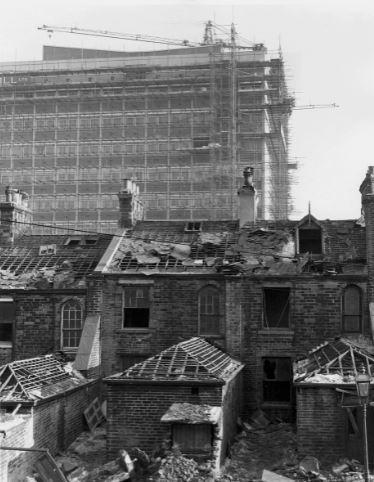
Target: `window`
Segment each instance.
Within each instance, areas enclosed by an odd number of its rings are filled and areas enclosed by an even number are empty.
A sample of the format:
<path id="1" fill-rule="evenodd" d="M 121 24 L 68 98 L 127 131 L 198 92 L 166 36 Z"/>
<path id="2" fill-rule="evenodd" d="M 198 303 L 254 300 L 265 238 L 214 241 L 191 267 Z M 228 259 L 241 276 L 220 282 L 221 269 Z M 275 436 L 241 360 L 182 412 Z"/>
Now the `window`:
<path id="1" fill-rule="evenodd" d="M 291 362 L 290 358 L 283 358 L 267 357 L 262 359 L 263 365 L 263 402 L 291 402 Z"/>
<path id="2" fill-rule="evenodd" d="M 69 300 L 63 305 L 62 310 L 61 319 L 62 317 L 62 349 L 78 348 L 80 340 L 83 326 L 83 312 L 82 307 L 79 301 L 75 300 Z"/>
<path id="3" fill-rule="evenodd" d="M 13 340 L 13 327 L 15 319 L 15 303 L 12 298 L 0 298 L 0 343 L 4 342 L 12 344 Z"/>
<path id="4" fill-rule="evenodd" d="M 199 456 L 210 455 L 212 450 L 212 425 L 208 424 L 184 424 L 180 423 L 172 425 L 172 432 L 173 444 L 178 445 L 179 448 L 182 454 L 186 454 Z"/>
<path id="5" fill-rule="evenodd" d="M 186 233 L 188 231 L 192 232 L 197 231 L 201 231 L 201 222 L 187 222 L 185 228 Z"/>
<path id="6" fill-rule="evenodd" d="M 199 296 L 199 335 L 207 335 L 220 334 L 219 292 L 217 288 L 211 287 L 206 287 L 201 290 Z"/>
<path id="7" fill-rule="evenodd" d="M 269 328 L 289 328 L 289 308 L 290 288 L 264 288 L 264 327 Z"/>
<path id="8" fill-rule="evenodd" d="M 149 324 L 149 312 L 150 298 L 149 300 L 150 291 L 149 287 L 139 286 L 124 287 L 123 300 L 123 328 L 148 328 Z"/>
<path id="9" fill-rule="evenodd" d="M 361 291 L 359 287 L 352 285 L 346 287 L 343 294 L 342 303 L 342 328 L 343 332 L 362 332 L 361 313 Z"/>
<path id="10" fill-rule="evenodd" d="M 310 222 L 304 224 L 298 228 L 299 244 L 299 252 L 301 253 L 322 254 L 322 232 L 320 226 L 311 220 Z"/>

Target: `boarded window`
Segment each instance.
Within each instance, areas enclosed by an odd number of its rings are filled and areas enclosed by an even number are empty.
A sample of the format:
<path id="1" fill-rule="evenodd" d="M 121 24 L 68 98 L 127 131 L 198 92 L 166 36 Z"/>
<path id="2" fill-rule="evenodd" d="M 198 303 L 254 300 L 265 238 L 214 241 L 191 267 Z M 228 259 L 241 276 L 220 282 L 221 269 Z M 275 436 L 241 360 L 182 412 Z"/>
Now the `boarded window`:
<path id="1" fill-rule="evenodd" d="M 353 285 L 346 287 L 343 294 L 342 307 L 342 326 L 343 332 L 361 332 L 362 328 L 361 318 L 362 320 L 361 311 L 361 291 L 359 287 Z"/>
<path id="2" fill-rule="evenodd" d="M 290 288 L 264 288 L 264 327 L 269 328 L 289 328 L 289 308 Z"/>
<path id="3" fill-rule="evenodd" d="M 62 322 L 62 349 L 78 348 L 80 340 L 83 326 L 83 310 L 81 304 L 76 300 L 70 300 L 63 305 L 61 314 Z"/>
<path id="4" fill-rule="evenodd" d="M 149 307 L 150 303 L 149 294 L 149 287 L 139 286 L 124 287 L 123 302 L 123 328 L 148 328 L 149 324 Z"/>
<path id="5" fill-rule="evenodd" d="M 208 424 L 173 424 L 173 445 L 177 444 L 182 454 L 195 455 L 209 455 L 212 450 L 212 425 Z"/>
<path id="6" fill-rule="evenodd" d="M 310 223 L 306 223 L 299 227 L 298 231 L 299 239 L 299 252 L 301 253 L 322 254 L 322 232 L 320 227 L 315 223 L 311 221 Z"/>
<path id="7" fill-rule="evenodd" d="M 12 298 L 0 298 L 0 342 L 13 342 L 13 329 L 15 318 L 15 304 Z"/>
<path id="8" fill-rule="evenodd" d="M 211 287 L 206 287 L 201 290 L 199 296 L 199 335 L 211 335 L 220 333 L 219 294 L 218 289 Z"/>
<path id="9" fill-rule="evenodd" d="M 291 399 L 291 360 L 288 358 L 283 358 L 267 357 L 263 359 L 263 402 L 289 402 Z"/>

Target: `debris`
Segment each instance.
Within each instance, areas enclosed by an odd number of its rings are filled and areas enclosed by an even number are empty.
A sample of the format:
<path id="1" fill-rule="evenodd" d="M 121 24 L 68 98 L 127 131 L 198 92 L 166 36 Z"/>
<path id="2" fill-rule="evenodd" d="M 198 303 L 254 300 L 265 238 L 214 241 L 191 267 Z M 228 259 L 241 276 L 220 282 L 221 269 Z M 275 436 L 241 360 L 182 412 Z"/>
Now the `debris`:
<path id="1" fill-rule="evenodd" d="M 258 409 L 251 416 L 251 420 L 254 426 L 258 428 L 263 428 L 269 425 L 270 423 L 269 419 L 267 418 L 262 410 Z"/>
<path id="2" fill-rule="evenodd" d="M 92 432 L 105 418 L 101 408 L 98 398 L 96 397 L 88 407 L 84 411 L 84 415 L 87 422 L 88 426 Z"/>
<path id="3" fill-rule="evenodd" d="M 340 474 L 345 471 L 348 471 L 349 469 L 349 464 L 346 462 L 341 462 L 343 463 L 338 463 L 334 464 L 332 468 L 332 472 L 336 475 Z"/>
<path id="4" fill-rule="evenodd" d="M 87 481 L 89 476 L 89 472 L 83 467 L 79 467 L 68 475 L 66 479 L 70 482 L 83 482 Z"/>
<path id="5" fill-rule="evenodd" d="M 302 460 L 299 465 L 299 469 L 306 474 L 311 474 L 315 476 L 319 475 L 319 463 L 318 459 L 312 456 L 307 456 L 302 459 Z"/>
<path id="6" fill-rule="evenodd" d="M 69 459 L 62 462 L 61 467 L 61 468 L 64 473 L 65 474 L 69 474 L 79 466 L 77 462 L 70 459 Z"/>
<path id="7" fill-rule="evenodd" d="M 293 482 L 294 479 L 291 479 L 287 477 L 285 477 L 274 472 L 269 471 L 264 469 L 263 472 L 261 480 L 263 482 Z"/>

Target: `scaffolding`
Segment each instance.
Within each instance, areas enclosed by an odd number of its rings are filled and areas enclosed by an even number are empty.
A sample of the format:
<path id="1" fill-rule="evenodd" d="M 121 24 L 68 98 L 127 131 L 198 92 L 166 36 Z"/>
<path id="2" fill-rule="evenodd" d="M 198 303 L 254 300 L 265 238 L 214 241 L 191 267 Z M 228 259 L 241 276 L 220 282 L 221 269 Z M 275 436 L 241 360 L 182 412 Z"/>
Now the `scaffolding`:
<path id="1" fill-rule="evenodd" d="M 283 61 L 280 55 L 270 58 L 265 49 L 237 51 L 216 44 L 201 47 L 142 53 L 124 53 L 123 57 L 7 63 L 0 66 L 0 190 L 10 183 L 31 194 L 34 219 L 37 223 L 108 232 L 113 232 L 117 226 L 117 195 L 122 178 L 135 178 L 139 184 L 145 206 L 146 220 L 204 220 L 235 219 L 237 215 L 236 191 L 241 181 L 243 168 L 248 165 L 254 168 L 256 185 L 260 195 L 259 218 L 286 219 L 289 213 L 288 119 L 292 109 L 286 86 Z"/>

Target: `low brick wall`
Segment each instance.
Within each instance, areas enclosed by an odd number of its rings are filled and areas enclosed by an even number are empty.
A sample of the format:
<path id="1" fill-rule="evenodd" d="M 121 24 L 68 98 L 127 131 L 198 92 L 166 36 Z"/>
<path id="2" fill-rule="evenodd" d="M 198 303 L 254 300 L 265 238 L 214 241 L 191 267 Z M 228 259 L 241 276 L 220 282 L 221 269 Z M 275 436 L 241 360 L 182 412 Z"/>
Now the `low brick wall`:
<path id="1" fill-rule="evenodd" d="M 346 416 L 343 408 L 338 405 L 338 395 L 334 387 L 313 385 L 314 386 L 306 385 L 296 387 L 297 411 L 297 436 L 298 452 L 301 457 L 308 455 L 315 456 L 323 463 L 328 463 L 335 462 L 338 458 L 346 455 Z"/>

